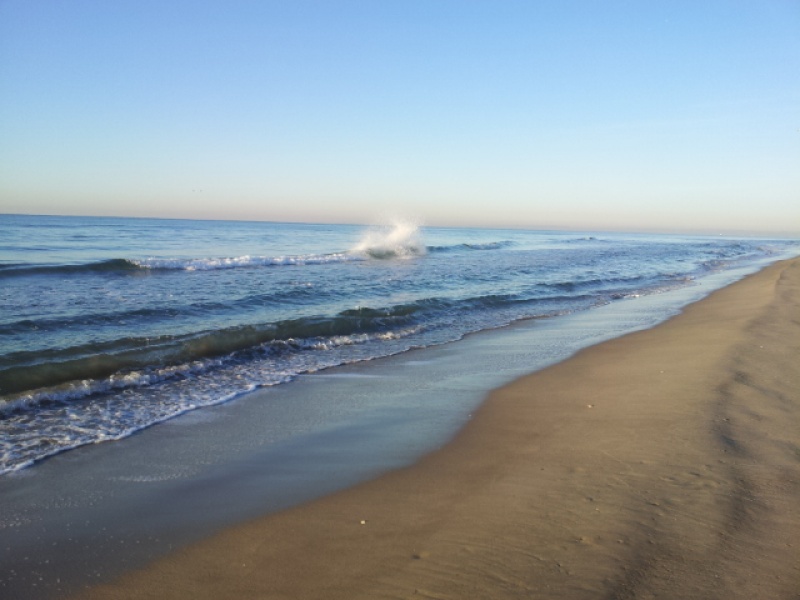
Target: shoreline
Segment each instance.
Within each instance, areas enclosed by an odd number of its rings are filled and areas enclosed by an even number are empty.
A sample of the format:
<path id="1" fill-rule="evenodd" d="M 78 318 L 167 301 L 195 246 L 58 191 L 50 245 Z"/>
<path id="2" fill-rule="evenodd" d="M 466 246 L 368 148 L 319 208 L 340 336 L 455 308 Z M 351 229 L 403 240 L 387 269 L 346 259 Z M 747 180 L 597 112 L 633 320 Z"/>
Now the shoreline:
<path id="1" fill-rule="evenodd" d="M 790 597 L 800 592 L 800 518 L 796 505 L 800 483 L 800 377 L 795 366 L 800 355 L 800 258 L 775 263 L 684 308 L 681 314 L 659 325 L 592 346 L 555 365 L 522 378 L 493 392 L 451 442 L 413 465 L 315 501 L 230 528 L 78 597 L 93 598 L 196 598 L 241 597 L 286 598 L 470 598 L 697 597 Z"/>
<path id="2" fill-rule="evenodd" d="M 4 544 L 0 549 L 0 593 L 13 597 L 62 598 L 90 586 L 108 582 L 232 526 L 318 499 L 412 464 L 446 444 L 460 430 L 492 390 L 565 359 L 582 349 L 631 332 L 653 327 L 709 293 L 758 270 L 757 264 L 712 273 L 691 285 L 664 293 L 625 298 L 599 307 L 549 319 L 522 320 L 507 327 L 475 333 L 453 343 L 432 346 L 301 376 L 289 384 L 263 388 L 225 404 L 190 412 L 115 442 L 87 446 L 55 456 L 33 467 L 0 478 L 3 515 L 0 524 Z"/>

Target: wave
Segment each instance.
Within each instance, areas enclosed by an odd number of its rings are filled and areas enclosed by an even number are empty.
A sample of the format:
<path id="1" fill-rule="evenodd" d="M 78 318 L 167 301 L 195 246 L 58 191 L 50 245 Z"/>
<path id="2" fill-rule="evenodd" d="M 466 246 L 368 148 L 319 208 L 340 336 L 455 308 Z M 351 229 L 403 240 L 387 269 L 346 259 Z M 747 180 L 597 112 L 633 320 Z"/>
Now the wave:
<path id="1" fill-rule="evenodd" d="M 545 302 L 579 300 L 587 297 L 581 290 L 598 285 L 596 280 L 581 286 L 562 283 L 543 284 L 527 294 L 492 294 L 469 297 L 432 297 L 386 307 L 359 307 L 341 311 L 331 316 L 308 316 L 269 323 L 238 326 L 200 332 L 149 337 L 127 337 L 55 349 L 20 351 L 3 356 L 0 360 L 0 396 L 7 397 L 39 389 L 63 386 L 75 381 L 84 382 L 77 387 L 87 393 L 130 386 L 147 385 L 175 376 L 185 376 L 185 367 L 175 367 L 209 360 L 238 361 L 266 355 L 348 343 L 373 335 L 388 335 L 411 328 L 418 332 L 436 326 L 443 319 L 448 321 L 474 314 Z M 94 381 L 106 381 L 98 388 L 82 384 Z"/>
<path id="2" fill-rule="evenodd" d="M 132 260 L 117 258 L 87 263 L 54 265 L 48 264 L 39 264 L 19 263 L 0 265 L 0 278 L 5 277 L 32 275 L 61 274 L 86 273 L 101 273 L 118 272 L 125 273 L 138 270 L 139 266 Z"/>
<path id="3" fill-rule="evenodd" d="M 301 304 L 314 298 L 318 292 L 310 287 L 300 286 L 282 290 L 277 290 L 262 294 L 252 294 L 224 301 L 196 302 L 185 304 L 103 312 L 89 312 L 73 316 L 25 319 L 4 323 L 0 322 L 0 336 L 29 334 L 34 331 L 41 332 L 54 332 L 68 330 L 81 330 L 87 327 L 114 327 L 123 322 L 129 326 L 136 323 L 149 326 L 156 322 L 169 321 L 171 326 L 175 326 L 175 320 L 188 317 L 193 319 L 206 314 L 220 315 L 226 312 L 236 314 L 249 309 L 260 309 L 269 304 L 282 305 Z M 4 358 L 0 354 L 0 367 Z"/>
<path id="4" fill-rule="evenodd" d="M 444 246 L 427 246 L 423 243 L 419 229 L 415 226 L 401 223 L 387 229 L 374 229 L 367 232 L 359 243 L 349 250 L 324 254 L 316 254 L 273 256 L 260 256 L 169 258 L 151 257 L 135 259 L 131 258 L 117 258 L 86 263 L 70 264 L 41 264 L 15 263 L 0 265 L 0 278 L 41 275 L 74 275 L 95 273 L 128 275 L 164 271 L 207 271 L 289 266 L 321 265 L 370 260 L 404 259 L 420 257 L 430 253 L 447 253 L 451 252 L 497 250 L 513 246 L 514 242 L 507 240 L 482 243 L 463 243 Z"/>
<path id="5" fill-rule="evenodd" d="M 595 237 L 595 236 L 588 235 L 581 237 L 559 240 L 563 243 L 571 244 L 592 243 L 615 243 L 610 240 Z"/>
<path id="6" fill-rule="evenodd" d="M 56 356 L 29 355 L 30 367 L 0 372 L 0 381 L 17 381 L 20 373 L 60 377 L 63 382 L 42 386 L 46 379 L 27 382 L 37 387 L 0 398 L 0 418 L 8 432 L 26 426 L 35 415 L 41 437 L 10 436 L 0 444 L 0 472 L 22 468 L 49 455 L 88 443 L 118 439 L 192 409 L 227 401 L 254 388 L 282 384 L 299 375 L 350 362 L 369 360 L 414 348 L 448 342 L 477 330 L 499 327 L 521 319 L 546 317 L 587 308 L 598 303 L 598 294 L 577 292 L 562 283 L 542 284 L 538 294 L 493 294 L 470 297 L 433 297 L 387 307 L 362 306 L 344 310 L 330 317 L 311 316 L 277 323 L 208 331 L 178 338 L 165 336 L 157 340 L 121 340 L 121 347 L 115 350 L 112 343 L 99 353 L 97 347 L 70 350 L 91 353 L 69 359 L 69 352 Z M 149 343 L 138 352 L 117 352 L 126 344 L 134 346 Z M 48 364 L 35 364 L 36 360 L 46 360 Z"/>
<path id="7" fill-rule="evenodd" d="M 444 246 L 428 246 L 427 249 L 430 252 L 438 252 L 445 253 L 462 251 L 466 250 L 471 251 L 498 250 L 516 245 L 514 241 L 508 240 L 502 240 L 502 241 L 482 243 L 466 243 Z"/>
<path id="8" fill-rule="evenodd" d="M 272 257 L 260 256 L 247 256 L 224 258 L 213 258 L 173 259 L 150 258 L 132 261 L 135 265 L 144 269 L 155 270 L 172 270 L 195 271 L 283 266 L 297 266 L 336 263 L 360 260 L 363 258 L 344 252 L 338 253 Z"/>
<path id="9" fill-rule="evenodd" d="M 56 317 L 35 319 L 26 319 L 0 324 L 0 335 L 15 335 L 29 333 L 33 331 L 42 332 L 62 331 L 66 329 L 73 329 L 91 326 L 117 325 L 122 321 L 134 320 L 152 322 L 153 320 L 174 319 L 182 312 L 180 308 L 144 308 L 133 310 L 104 313 L 88 313 L 77 316 L 60 318 Z M 4 357 L 0 355 L 0 365 Z"/>
<path id="10" fill-rule="evenodd" d="M 358 244 L 350 250 L 350 255 L 367 257 L 377 259 L 410 258 L 425 255 L 428 248 L 424 245 L 418 225 L 408 221 L 396 220 L 389 226 L 371 229 L 366 232 Z"/>
<path id="11" fill-rule="evenodd" d="M 466 297 L 429 297 L 386 307 L 360 307 L 344 310 L 332 315 L 307 316 L 267 323 L 231 326 L 221 329 L 145 337 L 126 337 L 55 349 L 30 350 L 15 352 L 0 357 L 0 395 L 9 395 L 77 380 L 105 378 L 117 373 L 153 368 L 230 355 L 241 356 L 249 352 L 261 353 L 291 347 L 303 349 L 296 340 L 314 340 L 315 345 L 326 339 L 392 331 L 409 326 L 429 326 L 442 318 L 457 318 L 471 312 L 491 311 L 544 302 L 579 300 L 591 296 L 599 299 L 646 293 L 648 289 L 686 283 L 686 277 L 661 273 L 654 276 L 587 278 L 583 280 L 540 282 L 516 293 L 482 295 Z M 0 327 L 0 332 L 14 333 L 21 329 L 40 328 L 44 330 L 80 327 L 88 321 L 94 324 L 113 323 L 122 319 L 141 318 L 150 323 L 156 318 L 174 319 L 182 314 L 190 314 L 199 310 L 196 305 L 165 310 L 145 309 L 102 315 L 84 315 L 75 319 L 58 319 L 51 321 L 21 321 Z M 235 304 L 252 302 L 248 296 Z"/>
<path id="12" fill-rule="evenodd" d="M 395 330 L 415 323 L 414 315 L 423 310 L 432 308 L 435 304 L 427 301 L 381 309 L 360 308 L 343 311 L 332 317 L 315 316 L 292 319 L 267 324 L 240 326 L 185 335 L 166 335 L 155 338 L 126 338 L 53 350 L 16 352 L 4 357 L 5 368 L 0 369 L 0 395 L 10 395 L 40 388 L 56 386 L 77 380 L 94 380 L 107 378 L 119 373 L 122 382 L 129 381 L 134 384 L 151 383 L 150 373 L 162 371 L 166 366 L 225 356 L 231 359 L 242 359 L 246 353 L 267 353 L 289 349 L 301 349 L 309 343 L 316 347 L 328 340 Z M 131 372 L 142 372 L 142 376 L 131 379 L 127 376 Z"/>
<path id="13" fill-rule="evenodd" d="M 14 264 L 0 266 L 0 278 L 31 275 L 102 273 L 134 274 L 150 271 L 208 271 L 225 269 L 312 265 L 364 260 L 363 256 L 343 252 L 339 253 L 271 257 L 265 256 L 216 257 L 202 258 L 170 258 L 114 259 L 82 264 L 48 265 Z"/>
<path id="14" fill-rule="evenodd" d="M 5 356 L 0 363 L 0 394 L 6 398 L 39 389 L 63 386 L 83 390 L 78 395 L 129 386 L 147 385 L 175 376 L 185 376 L 186 367 L 174 367 L 212 360 L 233 361 L 247 360 L 255 357 L 349 343 L 375 335 L 392 335 L 410 329 L 420 331 L 435 322 L 438 317 L 460 314 L 464 311 L 488 309 L 515 302 L 516 298 L 511 296 L 491 295 L 472 298 L 427 298 L 408 303 L 379 308 L 361 307 L 344 310 L 332 316 L 310 316 L 269 323 L 233 327 L 190 334 L 141 338 L 129 337 L 50 350 L 16 352 Z M 56 395 L 64 397 L 64 390 L 59 388 Z M 106 383 L 88 385 L 98 381 Z"/>
<path id="15" fill-rule="evenodd" d="M 397 340 L 421 332 L 423 326 L 412 326 L 390 331 L 367 332 L 342 335 L 276 340 L 242 351 L 220 356 L 201 356 L 176 364 L 156 366 L 146 365 L 114 371 L 106 375 L 91 373 L 86 368 L 94 369 L 98 360 L 106 359 L 107 366 L 111 369 L 116 358 L 111 356 L 97 357 L 59 364 L 41 365 L 46 370 L 53 374 L 53 367 L 61 367 L 63 373 L 69 380 L 6 395 L 0 398 L 0 417 L 21 413 L 46 406 L 63 405 L 101 394 L 135 388 L 144 388 L 170 381 L 177 382 L 210 375 L 222 368 L 245 364 L 250 360 L 261 358 L 277 359 L 290 354 L 298 355 L 304 351 L 329 351 L 344 346 L 358 345 L 373 341 Z M 291 377 L 280 373 L 277 380 L 270 379 L 248 384 L 250 388 L 288 381 Z M 10 369 L 0 374 L 0 379 L 5 379 L 9 375 L 14 376 Z M 75 377 L 80 371 L 87 377 Z M 307 371 L 316 370 L 311 367 Z"/>

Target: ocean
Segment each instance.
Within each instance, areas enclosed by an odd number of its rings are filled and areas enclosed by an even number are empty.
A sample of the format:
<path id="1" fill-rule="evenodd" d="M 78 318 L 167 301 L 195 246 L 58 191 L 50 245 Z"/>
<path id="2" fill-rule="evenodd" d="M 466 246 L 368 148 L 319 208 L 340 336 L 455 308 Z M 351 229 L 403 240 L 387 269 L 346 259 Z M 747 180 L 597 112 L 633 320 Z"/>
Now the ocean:
<path id="1" fill-rule="evenodd" d="M 470 334 L 532 319 L 552 319 L 621 301 L 688 288 L 717 273 L 758 266 L 800 253 L 797 240 L 694 236 L 421 227 L 403 220 L 382 226 L 0 215 L 0 474 L 23 470 L 52 455 L 85 445 L 118 440 L 182 414 L 231 401 L 258 388 L 285 385 L 300 375 L 456 341 Z"/>

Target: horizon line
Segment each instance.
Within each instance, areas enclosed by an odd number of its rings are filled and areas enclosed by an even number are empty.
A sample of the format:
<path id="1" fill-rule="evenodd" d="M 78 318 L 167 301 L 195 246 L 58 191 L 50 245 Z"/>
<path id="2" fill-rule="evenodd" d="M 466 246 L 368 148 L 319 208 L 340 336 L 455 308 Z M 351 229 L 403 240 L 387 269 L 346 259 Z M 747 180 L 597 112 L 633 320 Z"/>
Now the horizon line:
<path id="1" fill-rule="evenodd" d="M 781 231 L 750 230 L 729 228 L 712 229 L 708 228 L 689 228 L 627 227 L 613 228 L 605 227 L 595 228 L 578 226 L 556 225 L 526 226 L 430 224 L 418 219 L 407 219 L 422 228 L 511 230 L 515 231 L 629 234 L 669 235 L 724 236 L 767 237 L 783 239 L 800 239 L 800 231 L 785 230 Z M 338 221 L 312 221 L 253 218 L 192 217 L 95 214 L 0 212 L 0 216 L 84 218 L 186 221 L 251 223 L 268 223 L 294 225 L 334 225 L 364 227 L 391 225 L 393 222 L 368 221 L 360 222 Z M 402 216 L 392 221 L 403 221 Z"/>

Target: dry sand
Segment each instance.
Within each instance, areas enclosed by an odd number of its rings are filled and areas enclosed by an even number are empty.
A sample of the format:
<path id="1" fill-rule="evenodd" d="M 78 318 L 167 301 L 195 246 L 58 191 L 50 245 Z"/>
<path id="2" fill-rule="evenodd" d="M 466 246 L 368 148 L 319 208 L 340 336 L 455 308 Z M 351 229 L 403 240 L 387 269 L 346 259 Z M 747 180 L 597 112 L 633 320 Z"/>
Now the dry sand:
<path id="1" fill-rule="evenodd" d="M 108 585 L 89 590 L 87 598 L 283 598 L 287 599 L 430 598 L 472 599 L 535 598 L 800 598 L 800 260 L 780 262 L 693 305 L 665 324 L 592 347 L 557 365 L 517 381 L 493 393 L 465 429 L 450 444 L 411 467 L 312 503 L 233 528 Z"/>

